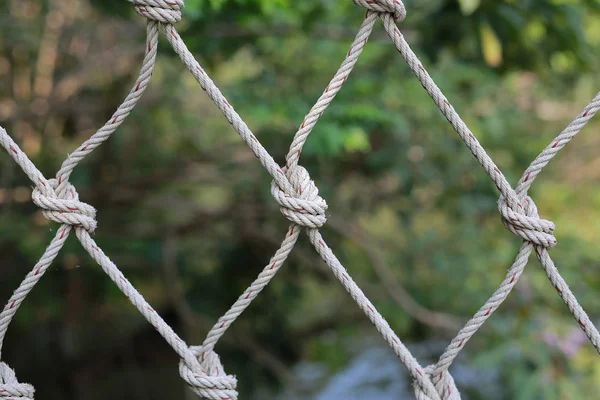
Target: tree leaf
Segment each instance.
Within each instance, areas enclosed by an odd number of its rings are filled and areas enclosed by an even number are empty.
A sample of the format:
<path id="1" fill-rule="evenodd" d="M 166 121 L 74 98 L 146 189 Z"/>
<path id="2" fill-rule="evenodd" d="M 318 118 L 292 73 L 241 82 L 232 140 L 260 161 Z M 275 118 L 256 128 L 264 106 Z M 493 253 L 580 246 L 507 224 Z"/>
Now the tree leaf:
<path id="1" fill-rule="evenodd" d="M 459 0 L 459 3 L 462 14 L 466 16 L 470 15 L 476 11 L 479 7 L 481 3 L 481 0 Z"/>
<path id="2" fill-rule="evenodd" d="M 483 54 L 486 64 L 493 67 L 497 67 L 501 65 L 503 57 L 502 54 L 502 45 L 498 37 L 492 28 L 489 24 L 480 24 L 480 30 L 482 49 Z"/>

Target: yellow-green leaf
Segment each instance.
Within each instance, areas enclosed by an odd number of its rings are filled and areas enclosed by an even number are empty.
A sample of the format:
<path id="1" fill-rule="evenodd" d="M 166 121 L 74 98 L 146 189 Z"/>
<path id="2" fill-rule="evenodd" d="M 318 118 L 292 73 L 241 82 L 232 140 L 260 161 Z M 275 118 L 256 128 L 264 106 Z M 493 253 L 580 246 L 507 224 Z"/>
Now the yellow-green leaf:
<path id="1" fill-rule="evenodd" d="M 351 152 L 362 152 L 370 150 L 370 144 L 369 139 L 365 131 L 360 128 L 355 127 L 350 130 L 345 136 L 344 141 L 344 147 L 346 151 Z"/>
<path id="2" fill-rule="evenodd" d="M 462 14 L 467 16 L 470 15 L 478 9 L 481 3 L 481 0 L 459 0 L 459 3 Z"/>
<path id="3" fill-rule="evenodd" d="M 499 66 L 502 62 L 502 45 L 498 37 L 492 28 L 492 27 L 487 24 L 483 24 L 480 26 L 480 30 L 482 49 L 484 59 L 487 65 L 494 67 Z"/>

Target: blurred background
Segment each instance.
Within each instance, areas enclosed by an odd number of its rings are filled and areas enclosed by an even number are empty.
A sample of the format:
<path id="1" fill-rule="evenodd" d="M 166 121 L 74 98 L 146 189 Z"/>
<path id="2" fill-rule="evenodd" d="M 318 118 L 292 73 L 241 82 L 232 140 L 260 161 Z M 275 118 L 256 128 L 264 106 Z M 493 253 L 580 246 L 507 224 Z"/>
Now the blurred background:
<path id="1" fill-rule="evenodd" d="M 321 231 L 342 262 L 424 366 L 436 360 L 455 333 L 498 287 L 521 243 L 502 226 L 496 203 L 499 193 L 405 65 L 379 24 L 351 78 L 310 136 L 302 160 L 328 202 L 330 219 Z M 161 38 L 157 69 L 142 101 L 115 135 L 76 169 L 71 179 L 84 201 L 98 208 L 97 242 L 156 309 L 191 344 L 200 344 L 212 325 L 254 279 L 281 243 L 288 225 L 270 195 L 268 175 Z M 600 0 L 405 0 L 409 16 L 400 28 L 433 77 L 513 185 L 537 154 L 576 116 L 600 88 Z M 136 79 L 144 52 L 144 21 L 125 0 L 0 0 L 0 123 L 48 177 L 54 176 L 64 158 L 108 119 Z M 233 326 L 216 348 L 228 372 L 237 375 L 242 399 L 281 400 L 330 399 L 413 399 L 407 372 L 303 237 L 271 284 Z M 16 369 L 20 380 L 37 386 L 37 400 L 154 399 L 192 399 L 177 371 L 178 358 L 72 237 L 16 316 L 6 339 L 2 358 Z M 344 58 L 365 13 L 349 0 L 187 0 L 180 33 L 194 54 L 275 159 L 282 164 L 293 134 Z M 515 291 L 462 352 L 452 371 L 465 399 L 591 399 L 600 392 L 600 360 L 533 257 Z M 543 217 L 556 222 L 558 243 L 551 255 L 592 319 L 599 322 L 600 261 L 600 123 L 593 121 L 542 173 L 531 192 Z M 42 253 L 59 226 L 48 223 L 30 200 L 31 183 L 6 153 L 0 154 L 0 293 L 5 302 Z"/>

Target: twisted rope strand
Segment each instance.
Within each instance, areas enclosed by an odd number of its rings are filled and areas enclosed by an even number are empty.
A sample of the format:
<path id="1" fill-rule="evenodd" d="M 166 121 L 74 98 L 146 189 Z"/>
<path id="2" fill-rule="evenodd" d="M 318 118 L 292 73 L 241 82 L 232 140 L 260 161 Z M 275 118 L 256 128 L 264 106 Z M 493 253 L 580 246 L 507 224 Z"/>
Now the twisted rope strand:
<path id="1" fill-rule="evenodd" d="M 47 180 L 43 175 L 2 127 L 0 127 L 0 143 L 26 174 L 35 186 L 33 197 L 48 201 L 55 199 L 54 203 L 58 208 L 56 218 L 61 218 L 59 213 L 62 206 L 68 210 L 71 206 L 78 204 L 70 201 L 76 198 L 76 192 L 68 183 L 68 177 L 75 166 L 80 161 L 110 136 L 128 115 L 143 93 L 155 64 L 158 31 L 156 23 L 149 22 L 147 30 L 147 47 L 146 54 L 140 75 L 126 100 L 128 107 L 120 106 L 113 119 L 109 123 L 90 138 L 77 150 L 68 157 L 64 164 L 65 168 L 57 176 L 57 182 Z M 62 214 L 66 218 L 60 222 L 65 224 L 59 230 L 44 254 L 11 298 L 0 317 L 0 350 L 8 326 L 20 304 L 43 275 L 64 244 L 71 230 L 70 224 L 79 224 L 77 220 L 68 220 L 68 214 Z M 90 220 L 86 228 L 90 229 L 96 225 Z M 89 214 L 95 212 L 91 206 L 85 210 Z M 62 195 L 71 196 L 59 201 L 61 195 L 62 186 Z M 72 193 L 63 193 L 70 188 Z"/>
<path id="2" fill-rule="evenodd" d="M 595 348 L 600 354 L 600 334 L 574 296 L 566 283 L 556 268 L 547 250 L 552 244 L 534 246 L 531 241 L 525 239 L 512 266 L 501 285 L 492 296 L 459 333 L 452 341 L 437 363 L 433 375 L 436 376 L 447 370 L 467 342 L 507 297 L 518 281 L 528 261 L 531 252 L 535 248 L 538 259 L 551 282 Z M 522 198 L 526 196 L 532 182 L 539 173 L 557 153 L 558 143 L 562 144 L 561 149 L 584 127 L 600 108 L 600 92 L 571 123 L 542 152 L 527 169 L 518 183 L 515 191 Z M 530 197 L 525 197 L 525 204 L 535 207 Z M 537 215 L 537 208 L 534 214 Z"/>
<path id="3" fill-rule="evenodd" d="M 366 315 L 398 357 L 407 368 L 409 372 L 428 397 L 427 400 L 439 400 L 440 397 L 433 384 L 430 378 L 411 353 L 395 333 L 384 318 L 377 310 L 354 281 L 332 251 L 327 245 L 317 229 L 308 229 L 307 233 L 311 242 L 318 253 L 329 267 L 358 306 Z"/>
<path id="4" fill-rule="evenodd" d="M 130 113 L 141 97 L 148 83 L 155 64 L 158 35 L 158 24 L 150 21 L 147 25 L 146 52 L 140 74 L 132 90 L 108 123 L 65 160 L 63 167 L 57 175 L 57 179 L 47 180 L 39 170 L 1 126 L 0 129 L 0 143 L 35 185 L 32 197 L 33 202 L 43 209 L 43 215 L 48 219 L 62 224 L 54 238 L 32 270 L 13 294 L 0 315 L 0 352 L 9 325 L 21 304 L 50 266 L 64 245 L 73 227 L 78 231 L 87 234 L 96 228 L 95 209 L 87 204 L 80 202 L 75 188 L 68 183 L 68 179 L 75 166 L 110 136 Z M 4 363 L 0 363 L 0 398 L 11 396 L 25 400 L 33 398 L 34 388 L 30 385 L 18 383 L 13 371 Z"/>
<path id="5" fill-rule="evenodd" d="M 287 177 L 298 169 L 297 163 L 302 147 L 317 121 L 338 92 L 355 65 L 372 31 L 376 18 L 375 13 L 368 13 L 345 60 L 328 87 L 305 119 L 296 136 L 290 150 L 286 166 L 287 173 L 283 175 L 282 171 L 213 82 L 191 53 L 173 26 L 163 27 L 168 40 L 185 65 L 220 110 L 273 178 L 275 184 L 291 197 L 298 192 L 299 187 L 293 187 Z M 431 398 L 435 400 L 439 399 L 432 384 L 423 374 L 419 365 L 365 295 L 352 280 L 320 236 L 318 241 L 310 229 L 309 235 L 320 244 L 318 250 L 336 276 L 367 315 L 401 359 L 410 365 L 410 370 L 426 389 Z M 292 224 L 282 247 L 252 285 L 242 295 L 234 305 L 217 323 L 209 333 L 202 347 L 206 351 L 212 350 L 219 339 L 233 322 L 238 317 L 274 276 L 289 253 L 298 236 L 301 225 L 296 230 Z M 285 247 L 289 245 L 289 250 Z"/>
<path id="6" fill-rule="evenodd" d="M 285 175 L 283 171 L 251 131 L 235 110 L 223 95 L 219 89 L 200 65 L 181 38 L 174 26 L 170 25 L 163 25 L 163 30 L 170 44 L 183 63 L 209 97 L 223 114 L 236 131 L 258 159 L 269 174 L 276 182 L 278 186 L 282 188 L 287 192 L 292 192 L 293 188 Z"/>
<path id="7" fill-rule="evenodd" d="M 144 298 L 124 276 L 118 268 L 94 241 L 86 230 L 77 228 L 76 234 L 83 247 L 130 301 L 144 317 L 159 333 L 192 370 L 202 371 L 199 361 L 186 344 L 148 303 Z"/>
<path id="8" fill-rule="evenodd" d="M 127 0 L 134 5 L 134 10 L 140 15 L 146 18 L 150 21 L 155 21 L 164 24 L 174 24 L 178 22 L 182 19 L 182 13 L 181 11 L 184 7 L 184 0 Z"/>
<path id="9" fill-rule="evenodd" d="M 43 275 L 64 244 L 72 227 L 75 227 L 77 236 L 82 245 L 131 302 L 165 339 L 181 357 L 180 370 L 181 375 L 195 392 L 207 399 L 214 400 L 237 400 L 236 383 L 235 377 L 224 375 L 217 355 L 210 353 L 200 361 L 196 349 L 188 347 L 152 308 L 96 244 L 89 234 L 96 226 L 94 218 L 96 212 L 92 207 L 78 201 L 78 196 L 73 186 L 68 183 L 68 179 L 73 170 L 80 161 L 110 137 L 137 104 L 148 84 L 154 68 L 157 51 L 158 35 L 158 22 L 149 20 L 147 26 L 147 39 L 146 54 L 140 74 L 129 94 L 110 120 L 97 132 L 66 159 L 55 180 L 46 180 L 41 173 L 4 130 L 0 129 L 0 143 L 22 168 L 36 186 L 33 195 L 34 202 L 44 209 L 44 216 L 63 225 L 32 272 L 28 275 L 14 294 L 0 317 L 0 342 L 4 337 L 8 326 L 16 311 L 26 296 Z M 5 393 L 10 393 L 12 383 L 0 386 L 0 398 Z"/>
<path id="10" fill-rule="evenodd" d="M 300 231 L 294 223 L 289 228 L 285 238 L 281 246 L 277 251 L 268 264 L 258 276 L 256 280 L 250 285 L 234 304 L 218 321 L 209 332 L 202 346 L 205 351 L 212 351 L 220 339 L 231 325 L 243 312 L 259 294 L 270 282 L 277 273 L 293 249 L 299 237 Z"/>
<path id="11" fill-rule="evenodd" d="M 32 199 L 47 219 L 60 223 L 60 228 L 41 258 L 13 295 L 0 315 L 0 353 L 9 323 L 28 294 L 48 269 L 74 228 L 78 239 L 91 256 L 145 318 L 149 321 L 181 358 L 180 374 L 196 394 L 207 400 L 238 400 L 236 377 L 226 374 L 214 349 L 220 338 L 274 277 L 292 251 L 303 227 L 318 253 L 407 368 L 414 379 L 416 400 L 460 400 L 460 394 L 448 369 L 462 348 L 508 296 L 521 276 L 533 248 L 549 279 L 596 349 L 600 352 L 600 335 L 558 271 L 547 250 L 556 244 L 553 222 L 539 218 L 536 205 L 527 193 L 536 177 L 549 162 L 585 125 L 600 110 L 600 92 L 586 107 L 528 167 L 514 190 L 429 75 L 395 25 L 406 17 L 406 10 L 401 0 L 353 0 L 355 4 L 367 9 L 367 14 L 345 59 L 325 90 L 305 118 L 295 135 L 286 158 L 286 168 L 280 168 L 195 59 L 173 26 L 182 18 L 183 0 L 127 0 L 133 3 L 135 11 L 148 19 L 146 53 L 140 73 L 132 90 L 108 122 L 64 161 L 55 179 L 47 180 L 4 130 L 0 126 L 0 143 L 35 184 Z M 423 369 L 351 277 L 325 242 L 319 231 L 326 221 L 327 203 L 321 197 L 307 170 L 298 164 L 305 143 L 321 116 L 339 92 L 355 66 L 372 32 L 378 16 L 382 20 L 390 38 L 417 78 L 500 191 L 499 208 L 505 226 L 514 234 L 522 238 L 523 242 L 515 260 L 499 288 L 451 342 L 436 364 Z M 77 164 L 110 137 L 135 107 L 149 83 L 156 60 L 159 23 L 163 29 L 170 44 L 188 69 L 273 178 L 271 191 L 284 216 L 292 222 L 281 246 L 257 278 L 209 332 L 202 346 L 189 347 L 152 308 L 89 235 L 96 227 L 94 208 L 80 201 L 76 189 L 67 181 Z M 0 362 L 0 398 L 33 400 L 34 390 L 31 385 L 19 383 L 12 369 Z"/>
<path id="12" fill-rule="evenodd" d="M 19 383 L 13 370 L 4 362 L 0 362 L 0 399 L 11 400 L 33 400 L 35 390 L 32 385 Z"/>
<path id="13" fill-rule="evenodd" d="M 344 61 L 341 66 L 332 79 L 323 93 L 306 116 L 294 137 L 286 157 L 286 170 L 293 170 L 298 164 L 299 159 L 306 140 L 325 111 L 337 95 L 353 70 L 369 39 L 377 19 L 376 13 L 368 13 L 364 20 L 354 41 L 350 48 Z"/>
<path id="14" fill-rule="evenodd" d="M 528 200 L 526 209 L 515 192 L 472 133 L 456 113 L 424 69 L 393 22 L 398 19 L 387 10 L 372 9 L 380 6 L 369 1 L 370 9 L 357 37 L 365 42 L 358 47 L 356 58 L 351 58 L 356 44 L 352 47 L 344 63 L 322 96 L 305 119 L 290 148 L 286 161 L 286 176 L 297 167 L 303 144 L 325 109 L 333 99 L 348 76 L 365 44 L 373 27 L 375 16 L 381 17 L 388 32 L 411 68 L 436 103 L 498 187 L 504 200 L 506 220 L 513 221 L 507 227 L 530 242 L 548 247 L 556 244 L 553 234 L 554 227 L 551 222 L 539 219 L 534 203 Z M 250 131 L 193 57 L 172 26 L 170 36 L 167 30 L 167 37 L 188 68 L 252 150 L 273 177 L 277 185 L 283 180 L 276 172 L 281 172 L 270 156 L 263 157 L 264 149 Z M 478 322 L 467 327 L 467 336 L 463 330 L 457 343 L 463 345 L 468 339 L 499 305 L 508 294 L 522 273 L 533 245 L 524 245 L 507 277 L 496 294 L 488 304 L 491 308 L 483 309 L 473 318 Z M 262 290 L 267 283 L 261 273 L 258 281 L 245 292 L 234 306 L 215 326 L 207 338 L 213 346 L 233 321 L 249 303 L 252 294 L 259 294 L 251 288 Z M 413 358 L 417 373 L 413 372 L 418 381 L 422 374 L 420 367 Z M 336 263 L 329 258 L 325 251 L 324 260 L 335 270 Z M 428 379 L 422 378 L 417 383 L 421 390 L 429 383 Z M 318 250 L 325 245 L 322 239 L 316 243 L 313 236 L 313 243 Z M 407 361 L 410 371 L 412 362 L 399 350 L 402 359 Z M 286 181 L 282 193 L 289 191 Z M 426 396 L 435 397 L 436 393 L 427 393 Z M 298 221 L 301 225 L 306 226 L 306 221 Z M 377 327 L 378 319 L 374 316 L 374 322 Z M 369 308 L 361 307 L 368 313 Z M 275 275 L 269 275 L 269 281 Z M 448 383 L 446 388 L 453 386 Z"/>
<path id="15" fill-rule="evenodd" d="M 385 28 L 397 49 L 437 106 L 450 123 L 501 192 L 501 209 L 505 215 L 513 215 L 507 226 L 511 231 L 525 240 L 514 263 L 500 287 L 459 333 L 441 357 L 432 374 L 436 384 L 464 345 L 506 298 L 520 277 L 527 263 L 528 258 L 535 244 L 536 253 L 549 278 L 594 346 L 599 351 L 600 335 L 558 272 L 546 250 L 557 244 L 552 233 L 555 226 L 548 221 L 539 219 L 534 203 L 525 195 L 533 180 L 562 147 L 578 133 L 600 108 L 600 94 L 598 94 L 586 108 L 536 159 L 528 169 L 514 191 L 501 172 L 454 109 L 422 65 L 398 29 L 393 19 L 387 14 L 380 14 Z M 530 211 L 523 207 L 524 200 Z"/>
<path id="16" fill-rule="evenodd" d="M 524 197 L 539 174 L 545 166 L 547 166 L 554 156 L 572 140 L 595 115 L 600 109 L 600 91 L 576 118 L 549 144 L 531 164 L 526 170 L 519 181 L 516 188 L 516 192 L 520 197 Z"/>
<path id="17" fill-rule="evenodd" d="M 62 165 L 56 176 L 59 185 L 57 190 L 58 194 L 62 194 L 66 188 L 70 176 L 75 167 L 86 157 L 103 143 L 110 137 L 129 115 L 137 104 L 144 93 L 149 83 L 156 64 L 156 60 L 158 44 L 158 23 L 154 21 L 149 20 L 147 24 L 146 43 L 146 48 L 145 55 L 139 75 L 131 90 L 123 102 L 109 120 L 93 135 L 68 156 Z"/>
<path id="18" fill-rule="evenodd" d="M 438 394 L 421 366 L 391 328 L 385 319 L 377 310 L 354 281 L 326 243 L 317 229 L 308 229 L 307 233 L 311 242 L 318 253 L 359 307 L 367 316 L 400 359 L 407 367 L 410 373 L 431 399 L 439 399 Z M 314 127 L 326 109 L 334 99 L 354 67 L 367 42 L 372 31 L 378 15 L 382 12 L 393 15 L 397 7 L 403 7 L 401 2 L 395 0 L 393 8 L 389 8 L 390 4 L 379 6 L 372 1 L 369 6 L 380 7 L 368 12 L 357 36 L 344 62 L 322 95 L 305 118 L 294 138 L 286 159 L 286 167 L 288 174 L 297 168 L 302 149 Z M 401 9 L 397 14 L 402 14 Z"/>
<path id="19" fill-rule="evenodd" d="M 72 228 L 67 225 L 60 228 L 48 247 L 38 262 L 13 294 L 0 315 L 0 355 L 3 346 L 3 342 L 9 325 L 18 309 L 26 297 L 48 268 L 55 258 L 67 239 L 71 229 Z M 7 133 L 4 128 L 0 127 L 0 144 L 12 157 L 41 192 L 49 194 L 54 193 L 49 182 L 14 141 Z"/>
<path id="20" fill-rule="evenodd" d="M 413 73 L 417 78 L 436 105 L 452 126 L 486 172 L 490 177 L 501 193 L 507 200 L 511 208 L 523 212 L 523 208 L 513 189 L 500 170 L 486 152 L 477 139 L 458 114 L 428 73 L 416 55 L 412 50 L 397 26 L 393 18 L 387 14 L 382 14 L 380 18 L 382 19 L 385 29 L 393 43 Z"/>
<path id="21" fill-rule="evenodd" d="M 286 165 L 286 173 L 278 166 L 217 87 L 191 53 L 173 26 L 164 26 L 163 29 L 170 43 L 185 65 L 215 104 L 250 148 L 274 180 L 275 184 L 291 197 L 298 192 L 299 187 L 293 187 L 287 177 L 297 172 L 297 163 L 303 145 L 319 118 L 338 92 L 356 63 L 373 28 L 376 18 L 376 13 L 368 13 L 345 60 L 328 87 L 306 118 L 299 130 L 290 149 Z M 338 278 L 381 332 L 386 340 L 403 360 L 409 364 L 411 372 L 426 390 L 431 398 L 437 400 L 439 398 L 430 380 L 424 376 L 419 365 L 372 304 L 353 281 L 348 281 L 348 274 L 330 251 L 318 249 L 317 249 Z M 282 261 L 267 266 L 256 281 L 246 290 L 234 305 L 217 323 L 208 335 L 202 348 L 211 350 L 224 332 L 267 284 L 281 265 Z M 297 238 L 297 233 L 291 227 L 287 237 Z M 318 241 L 318 246 L 323 247 L 324 243 L 321 237 Z M 302 226 L 306 221 L 296 221 Z"/>

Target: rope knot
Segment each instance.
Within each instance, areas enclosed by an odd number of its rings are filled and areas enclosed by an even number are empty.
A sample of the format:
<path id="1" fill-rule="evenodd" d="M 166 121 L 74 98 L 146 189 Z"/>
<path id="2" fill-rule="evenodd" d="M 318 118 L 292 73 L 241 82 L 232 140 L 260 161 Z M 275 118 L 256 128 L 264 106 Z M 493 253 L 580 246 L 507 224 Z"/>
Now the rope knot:
<path id="1" fill-rule="evenodd" d="M 437 382 L 435 385 L 436 390 L 442 400 L 460 400 L 461 398 L 460 394 L 456 386 L 453 378 L 448 371 L 443 371 L 438 374 L 437 378 Z M 413 383 L 415 394 L 417 400 L 432 400 L 423 390 L 416 380 Z M 436 366 L 432 365 L 424 368 L 424 372 L 434 382 L 433 371 Z"/>
<path id="2" fill-rule="evenodd" d="M 184 0 L 127 0 L 133 3 L 135 11 L 140 15 L 148 19 L 166 24 L 174 24 L 182 20 L 182 10 L 184 6 Z"/>
<path id="3" fill-rule="evenodd" d="M 223 368 L 218 355 L 213 351 L 204 351 L 203 347 L 199 346 L 194 346 L 189 348 L 200 362 L 201 371 L 192 371 L 183 359 L 180 361 L 179 368 L 180 375 L 186 382 L 192 391 L 198 395 L 203 399 L 212 400 L 238 400 L 238 394 L 236 390 L 237 380 L 234 376 L 226 374 Z"/>
<path id="4" fill-rule="evenodd" d="M 516 210 L 511 207 L 504 196 L 501 196 L 499 200 L 499 208 L 505 227 L 514 234 L 533 244 L 549 248 L 554 247 L 557 243 L 554 233 L 555 226 L 553 222 L 539 218 L 537 207 L 533 201 L 528 195 L 524 201 L 524 205 L 520 205 L 520 210 Z"/>
<path id="5" fill-rule="evenodd" d="M 27 400 L 34 400 L 34 396 L 35 390 L 33 386 L 29 384 L 19 383 L 13 370 L 4 362 L 0 362 L 0 399 Z"/>
<path id="6" fill-rule="evenodd" d="M 353 0 L 355 4 L 370 11 L 381 13 L 386 13 L 391 14 L 396 22 L 400 22 L 404 20 L 406 16 L 406 8 L 401 0 Z"/>
<path id="7" fill-rule="evenodd" d="M 288 171 L 287 175 L 290 182 L 298 193 L 287 193 L 277 185 L 276 181 L 272 181 L 271 190 L 272 195 L 280 206 L 280 210 L 285 217 L 290 221 L 304 227 L 311 228 L 321 228 L 325 223 L 327 218 L 325 213 L 327 209 L 327 203 L 318 194 L 318 190 L 315 184 L 311 179 L 307 170 L 304 167 L 296 166 Z"/>
<path id="8" fill-rule="evenodd" d="M 91 233 L 96 229 L 97 223 L 95 219 L 96 213 L 95 208 L 83 202 L 79 201 L 79 196 L 73 185 L 68 183 L 60 195 L 55 192 L 58 185 L 56 179 L 48 180 L 49 186 L 46 186 L 42 192 L 39 187 L 35 187 L 32 194 L 32 200 L 39 208 L 43 210 L 43 214 L 46 219 L 62 224 L 70 225 L 74 227 L 81 227 Z"/>

